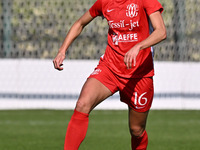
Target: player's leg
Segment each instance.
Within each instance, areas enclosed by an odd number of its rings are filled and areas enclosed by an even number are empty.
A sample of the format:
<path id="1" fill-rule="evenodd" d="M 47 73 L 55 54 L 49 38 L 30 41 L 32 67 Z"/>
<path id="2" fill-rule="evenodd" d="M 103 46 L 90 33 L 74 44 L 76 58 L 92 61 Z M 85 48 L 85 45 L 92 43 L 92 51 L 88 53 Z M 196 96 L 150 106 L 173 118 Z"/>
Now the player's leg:
<path id="1" fill-rule="evenodd" d="M 129 81 L 125 84 L 124 88 L 120 91 L 121 101 L 122 101 L 128 104 L 129 108 L 129 123 L 130 131 L 132 138 L 131 142 L 132 144 L 132 150 L 146 150 L 148 142 L 148 139 L 147 134 L 145 130 L 146 122 L 148 114 L 148 110 L 150 109 L 153 98 L 153 91 L 154 93 L 153 86 L 153 79 L 151 78 L 139 78 L 137 79 L 129 79 Z"/>
<path id="2" fill-rule="evenodd" d="M 96 79 L 94 78 L 89 78 L 86 82 L 83 87 L 79 98 L 77 102 L 76 107 L 75 109 L 80 112 L 89 114 L 91 111 L 91 110 L 108 97 L 112 95 L 112 93 L 106 86 Z"/>
<path id="3" fill-rule="evenodd" d="M 76 107 L 69 123 L 68 126 L 66 134 L 64 149 L 65 150 L 78 150 L 79 147 L 81 143 L 84 139 L 87 131 L 89 119 L 89 114 L 94 107 L 96 106 L 105 99 L 111 95 L 112 95 L 112 92 L 104 85 L 101 82 L 94 78 L 89 78 L 86 82 L 83 87 L 79 98 L 77 102 Z"/>
<path id="4" fill-rule="evenodd" d="M 132 150 L 146 150 L 148 143 L 148 138 L 146 130 L 145 130 L 148 113 L 148 111 L 144 112 L 136 112 L 136 111 L 129 107 L 129 124 L 130 132 L 132 139 L 131 137 L 131 142 Z"/>

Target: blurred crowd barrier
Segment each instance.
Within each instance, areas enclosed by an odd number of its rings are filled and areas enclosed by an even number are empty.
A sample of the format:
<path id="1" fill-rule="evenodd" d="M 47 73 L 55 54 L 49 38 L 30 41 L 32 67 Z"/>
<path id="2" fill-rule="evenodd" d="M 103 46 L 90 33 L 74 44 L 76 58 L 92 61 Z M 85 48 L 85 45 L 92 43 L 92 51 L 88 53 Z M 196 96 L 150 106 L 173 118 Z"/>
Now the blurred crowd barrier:
<path id="1" fill-rule="evenodd" d="M 3 109 L 73 109 L 79 96 L 82 86 L 86 80 L 98 63 L 98 60 L 68 60 L 64 61 L 64 71 L 58 71 L 54 69 L 52 61 L 48 59 L 4 59 L 0 61 L 1 70 L 3 70 L 0 74 L 0 110 Z M 155 61 L 155 70 L 154 83 L 155 91 L 152 109 L 196 109 L 200 110 L 200 68 L 200 62 L 167 62 Z M 127 105 L 121 102 L 120 103 L 120 98 L 118 91 L 117 93 L 110 97 L 98 106 L 97 108 L 104 109 L 127 109 Z"/>

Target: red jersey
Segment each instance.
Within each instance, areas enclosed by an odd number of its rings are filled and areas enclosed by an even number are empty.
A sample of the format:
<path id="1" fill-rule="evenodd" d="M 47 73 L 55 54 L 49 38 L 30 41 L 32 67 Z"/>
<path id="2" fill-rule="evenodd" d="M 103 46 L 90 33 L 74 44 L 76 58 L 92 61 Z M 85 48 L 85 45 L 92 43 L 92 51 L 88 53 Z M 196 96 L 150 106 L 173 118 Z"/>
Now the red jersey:
<path id="1" fill-rule="evenodd" d="M 100 63 L 104 63 L 111 71 L 119 76 L 126 78 L 133 78 L 150 77 L 154 75 L 153 63 L 153 59 L 152 55 L 151 48 L 147 48 L 140 51 L 136 59 L 136 66 L 128 70 L 124 62 L 124 55 L 135 45 L 140 42 L 144 40 L 149 36 L 150 32 L 150 28 L 149 15 L 154 12 L 157 11 L 163 12 L 163 8 L 160 3 L 156 0 L 97 0 L 94 4 L 89 11 L 92 17 L 103 16 L 106 18 L 109 26 L 108 37 L 108 44 L 104 56 L 101 58 Z"/>

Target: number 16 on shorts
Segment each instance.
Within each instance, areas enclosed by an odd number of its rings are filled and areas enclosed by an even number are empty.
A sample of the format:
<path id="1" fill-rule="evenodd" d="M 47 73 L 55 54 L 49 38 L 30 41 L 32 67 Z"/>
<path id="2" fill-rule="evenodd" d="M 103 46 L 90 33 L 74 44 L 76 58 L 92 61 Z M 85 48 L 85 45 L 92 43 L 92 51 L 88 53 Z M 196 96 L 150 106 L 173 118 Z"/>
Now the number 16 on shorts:
<path id="1" fill-rule="evenodd" d="M 134 103 L 137 109 L 139 109 L 144 108 L 147 103 L 147 97 L 146 99 L 145 94 L 147 94 L 147 92 L 142 93 L 138 98 L 138 94 L 139 93 L 135 92 L 135 96 Z M 138 107 L 139 106 L 141 107 Z"/>

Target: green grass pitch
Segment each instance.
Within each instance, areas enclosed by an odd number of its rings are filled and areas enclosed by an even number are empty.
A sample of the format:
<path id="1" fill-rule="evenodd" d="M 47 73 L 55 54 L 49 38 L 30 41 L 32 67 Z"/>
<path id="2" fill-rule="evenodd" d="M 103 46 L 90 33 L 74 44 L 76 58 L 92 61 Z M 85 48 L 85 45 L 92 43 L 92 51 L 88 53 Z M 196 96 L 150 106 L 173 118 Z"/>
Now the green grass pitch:
<path id="1" fill-rule="evenodd" d="M 72 110 L 63 111 L 59 110 L 7 110 L 3 111 L 0 111 L 0 150 L 63 150 L 63 145 L 67 124 L 73 112 Z M 200 150 L 200 110 L 196 111 L 168 110 L 151 110 L 149 116 L 147 124 L 147 130 L 149 137 L 149 143 L 148 150 Z M 86 138 L 82 144 L 80 150 L 130 150 L 130 138 L 128 128 L 128 124 L 127 111 L 123 110 L 117 110 L 113 111 L 109 110 L 96 110 L 91 113 L 90 118 L 89 126 Z"/>

